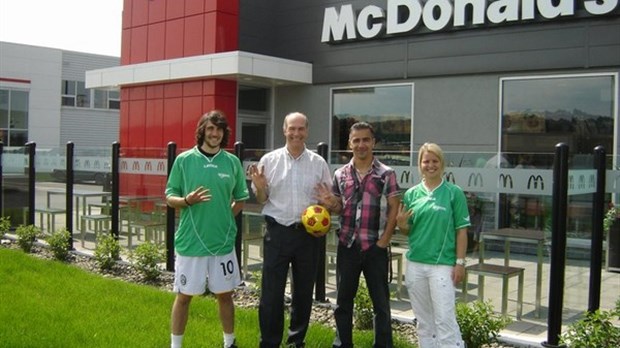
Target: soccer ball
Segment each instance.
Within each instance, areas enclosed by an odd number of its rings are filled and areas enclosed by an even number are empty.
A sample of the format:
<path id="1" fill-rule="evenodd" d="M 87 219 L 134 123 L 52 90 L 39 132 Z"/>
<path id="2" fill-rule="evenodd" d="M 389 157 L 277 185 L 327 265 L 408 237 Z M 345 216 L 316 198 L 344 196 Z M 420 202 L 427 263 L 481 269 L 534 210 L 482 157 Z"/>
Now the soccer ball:
<path id="1" fill-rule="evenodd" d="M 331 224 L 331 220 L 329 211 L 324 207 L 320 205 L 311 205 L 304 210 L 301 217 L 302 222 L 307 232 L 311 234 L 323 234 L 329 231 Z"/>

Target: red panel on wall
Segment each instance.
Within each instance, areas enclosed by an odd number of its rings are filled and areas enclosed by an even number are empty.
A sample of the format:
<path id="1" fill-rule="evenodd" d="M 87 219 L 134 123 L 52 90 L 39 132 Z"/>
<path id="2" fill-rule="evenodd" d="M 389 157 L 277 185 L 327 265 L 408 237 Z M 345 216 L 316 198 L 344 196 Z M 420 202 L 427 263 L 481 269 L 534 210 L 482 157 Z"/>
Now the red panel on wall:
<path id="1" fill-rule="evenodd" d="M 130 60 L 131 38 L 131 29 L 124 29 L 122 30 L 121 47 L 121 57 L 120 64 L 122 65 L 126 65 L 130 64 Z"/>
<path id="2" fill-rule="evenodd" d="M 237 83 L 234 81 L 225 80 L 217 79 L 211 79 L 203 81 L 203 85 L 204 95 L 209 95 L 232 96 L 236 96 L 237 92 Z"/>
<path id="3" fill-rule="evenodd" d="M 185 18 L 184 44 L 183 55 L 185 57 L 201 55 L 203 54 L 203 50 L 204 20 L 204 15 L 200 14 Z"/>
<path id="4" fill-rule="evenodd" d="M 203 13 L 204 11 L 205 4 L 205 0 L 189 0 L 185 0 L 185 16 L 189 16 Z M 206 0 L 207 2 L 211 2 L 208 0 Z"/>
<path id="5" fill-rule="evenodd" d="M 184 97 L 193 96 L 202 96 L 203 94 L 203 82 L 201 81 L 192 81 L 188 82 L 184 82 L 183 85 L 183 95 Z"/>
<path id="6" fill-rule="evenodd" d="M 195 142 L 195 131 L 196 125 L 199 119 L 203 115 L 202 102 L 202 97 L 198 96 L 194 97 L 184 97 L 183 100 L 182 127 L 182 133 L 183 141 L 182 143 L 184 147 L 191 147 Z"/>
<path id="7" fill-rule="evenodd" d="M 184 41 L 182 40 L 184 33 L 184 19 L 179 19 L 175 20 L 170 20 L 166 22 L 165 49 L 165 59 L 170 59 L 183 57 L 183 45 Z"/>
<path id="8" fill-rule="evenodd" d="M 145 132 L 144 128 L 146 116 L 146 105 L 144 100 L 134 100 L 129 102 L 129 123 L 128 128 L 130 136 L 125 147 L 136 148 L 145 147 Z"/>
<path id="9" fill-rule="evenodd" d="M 210 12 L 214 11 L 225 12 L 231 14 L 239 14 L 239 0 L 206 0 L 205 8 L 205 12 Z"/>
<path id="10" fill-rule="evenodd" d="M 153 24 L 148 25 L 148 36 L 147 61 L 151 62 L 163 60 L 165 55 L 165 47 L 163 37 L 165 37 L 165 22 Z"/>
<path id="11" fill-rule="evenodd" d="M 129 88 L 129 99 L 127 100 L 133 101 L 140 100 L 144 100 L 146 97 L 146 86 L 135 86 L 137 87 L 133 87 Z"/>
<path id="12" fill-rule="evenodd" d="M 238 17 L 236 16 L 218 12 L 210 12 L 205 15 L 205 28 L 204 53 L 207 54 L 219 52 L 238 50 Z"/>
<path id="13" fill-rule="evenodd" d="M 158 100 L 146 100 L 146 107 L 145 136 L 145 144 L 146 148 L 161 147 L 165 144 L 163 137 L 163 106 L 164 102 L 162 98 Z"/>
<path id="14" fill-rule="evenodd" d="M 132 9 L 131 20 L 132 22 L 131 27 L 135 27 L 144 25 L 148 23 L 148 10 L 149 0 L 132 0 Z"/>
<path id="15" fill-rule="evenodd" d="M 147 35 L 148 31 L 146 26 L 139 27 L 130 29 L 131 31 L 130 59 L 130 63 L 133 64 L 146 62 L 147 52 Z"/>
<path id="16" fill-rule="evenodd" d="M 182 143 L 182 113 L 183 105 L 182 98 L 168 98 L 164 100 L 163 129 L 163 138 L 165 143 L 172 141 L 176 142 L 179 148 Z"/>
<path id="17" fill-rule="evenodd" d="M 167 0 L 166 3 L 166 18 L 167 20 L 180 18 L 184 16 L 184 12 L 185 2 L 184 0 Z"/>
<path id="18" fill-rule="evenodd" d="M 152 1 L 148 1 L 148 23 L 151 24 L 164 21 L 166 18 L 166 0 L 160 0 L 154 1 L 150 0 Z"/>
<path id="19" fill-rule="evenodd" d="M 150 85 L 145 88 L 147 88 L 146 97 L 148 99 L 163 99 L 164 97 L 164 85 L 160 84 L 158 85 Z"/>
<path id="20" fill-rule="evenodd" d="M 124 0 L 123 4 L 122 19 L 122 29 L 127 29 L 131 27 L 132 26 L 131 17 L 132 11 L 131 6 L 132 0 Z"/>
<path id="21" fill-rule="evenodd" d="M 120 145 L 127 144 L 129 137 L 129 101 L 122 100 L 121 103 L 119 122 L 120 131 L 119 137 Z"/>
<path id="22" fill-rule="evenodd" d="M 181 83 L 169 83 L 164 85 L 164 98 L 182 97 L 183 95 L 183 84 Z"/>

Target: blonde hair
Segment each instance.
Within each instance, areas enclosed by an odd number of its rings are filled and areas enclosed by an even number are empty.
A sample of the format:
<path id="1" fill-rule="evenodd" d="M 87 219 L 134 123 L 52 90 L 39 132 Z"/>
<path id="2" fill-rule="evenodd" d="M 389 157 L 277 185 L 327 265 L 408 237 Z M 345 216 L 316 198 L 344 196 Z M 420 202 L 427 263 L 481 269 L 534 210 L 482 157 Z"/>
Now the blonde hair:
<path id="1" fill-rule="evenodd" d="M 421 178 L 423 178 L 421 167 L 422 159 L 424 154 L 428 152 L 437 156 L 440 162 L 440 168 L 442 175 L 445 168 L 445 163 L 443 151 L 440 146 L 434 143 L 427 142 L 422 145 L 419 150 L 418 157 L 418 170 Z"/>

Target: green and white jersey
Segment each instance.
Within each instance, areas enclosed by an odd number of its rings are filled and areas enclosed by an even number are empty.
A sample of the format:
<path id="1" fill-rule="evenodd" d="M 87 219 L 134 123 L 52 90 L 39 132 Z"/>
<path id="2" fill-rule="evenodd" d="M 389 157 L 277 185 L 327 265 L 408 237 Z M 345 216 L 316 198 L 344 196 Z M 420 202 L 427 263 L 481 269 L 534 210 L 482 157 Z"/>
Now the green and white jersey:
<path id="1" fill-rule="evenodd" d="M 248 200 L 249 196 L 244 171 L 241 163 L 237 157 L 223 150 L 212 157 L 207 157 L 195 147 L 180 154 L 175 161 L 166 186 L 165 197 L 172 196 L 183 197 L 200 186 L 208 188 L 211 196 L 211 201 L 198 203 L 181 209 L 181 216 L 178 229 L 175 234 L 175 250 L 179 255 L 188 256 L 200 256 L 223 255 L 230 253 L 234 248 L 237 229 L 231 206 L 232 201 Z"/>
<path id="2" fill-rule="evenodd" d="M 409 223 L 411 227 L 408 238 L 409 250 L 406 257 L 411 261 L 428 264 L 449 265 L 454 265 L 456 260 L 456 231 L 462 228 L 470 226 L 470 221 L 466 198 L 461 188 L 449 182 L 442 181 L 442 183 L 432 191 L 428 191 L 425 186 L 421 183 L 407 190 L 402 198 L 406 209 L 413 209 L 414 214 Z"/>

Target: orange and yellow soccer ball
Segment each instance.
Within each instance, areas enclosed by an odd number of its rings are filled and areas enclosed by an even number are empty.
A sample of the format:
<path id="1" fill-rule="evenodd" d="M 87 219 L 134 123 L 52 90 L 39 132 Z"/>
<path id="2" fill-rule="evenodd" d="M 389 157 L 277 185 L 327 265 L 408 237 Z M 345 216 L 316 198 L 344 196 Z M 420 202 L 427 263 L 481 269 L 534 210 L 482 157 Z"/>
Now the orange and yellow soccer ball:
<path id="1" fill-rule="evenodd" d="M 323 234 L 329 231 L 331 224 L 331 219 L 329 211 L 324 207 L 320 205 L 311 205 L 304 210 L 301 217 L 302 222 L 307 232 L 311 234 Z"/>

